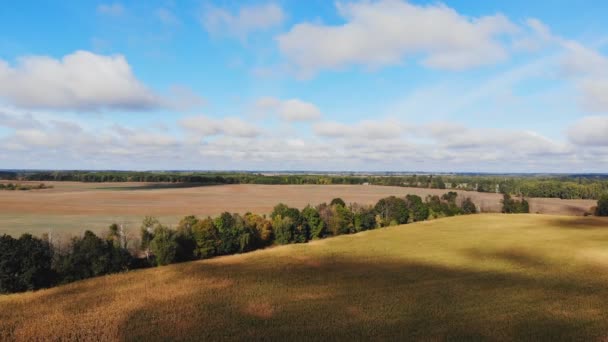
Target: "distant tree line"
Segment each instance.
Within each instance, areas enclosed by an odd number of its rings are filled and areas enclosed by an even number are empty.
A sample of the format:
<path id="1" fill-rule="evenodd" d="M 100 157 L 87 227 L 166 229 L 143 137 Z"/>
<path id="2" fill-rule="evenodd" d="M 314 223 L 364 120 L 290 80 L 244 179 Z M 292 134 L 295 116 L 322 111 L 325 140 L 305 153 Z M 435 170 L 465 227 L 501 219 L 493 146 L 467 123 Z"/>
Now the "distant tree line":
<path id="1" fill-rule="evenodd" d="M 70 181 L 93 182 L 151 182 L 194 183 L 202 185 L 231 184 L 363 184 L 474 191 L 507 194 L 514 196 L 572 199 L 598 199 L 604 194 L 608 193 L 608 178 L 600 175 L 579 175 L 565 176 L 507 175 L 503 176 L 493 175 L 391 175 L 384 176 L 287 174 L 283 175 L 266 175 L 259 173 L 219 172 L 142 172 L 120 171 L 33 171 L 11 172 L 0 172 L 0 178 L 10 180 L 35 181 Z"/>
<path id="2" fill-rule="evenodd" d="M 44 184 L 45 183 L 41 183 L 37 185 L 22 184 L 16 183 L 18 184 L 8 183 L 0 183 L 0 190 L 7 190 L 11 191 L 18 190 L 27 190 L 40 189 L 44 189 L 53 188 L 53 186 L 49 186 Z"/>
<path id="3" fill-rule="evenodd" d="M 449 192 L 442 196 L 429 196 L 425 199 L 415 195 L 400 197 L 393 196 L 381 199 L 375 205 L 347 204 L 340 198 L 315 206 L 308 205 L 301 210 L 282 204 L 276 205 L 269 217 L 250 213 L 243 215 L 226 212 L 214 218 L 183 217 L 174 230 L 153 217 L 145 217 L 140 228 L 140 237 L 136 248 L 130 248 L 132 244 L 122 226 L 113 223 L 101 237 L 87 230 L 82 237 L 74 237 L 66 244 L 54 243 L 49 235 L 39 238 L 26 234 L 17 239 L 7 235 L 0 236 L 0 293 L 11 293 L 38 289 L 132 269 L 248 252 L 275 244 L 305 243 L 311 240 L 358 232 L 441 217 L 477 213 L 477 207 L 468 197 L 457 202 L 457 193 Z"/>

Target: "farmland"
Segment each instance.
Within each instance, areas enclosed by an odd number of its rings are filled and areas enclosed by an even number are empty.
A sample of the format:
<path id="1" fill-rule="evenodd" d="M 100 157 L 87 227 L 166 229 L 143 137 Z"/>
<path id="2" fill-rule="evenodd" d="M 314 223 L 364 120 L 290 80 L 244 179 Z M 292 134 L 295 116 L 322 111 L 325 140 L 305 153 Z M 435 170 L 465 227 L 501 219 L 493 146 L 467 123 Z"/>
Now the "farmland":
<path id="1" fill-rule="evenodd" d="M 428 195 L 441 195 L 448 190 L 365 185 L 255 185 L 251 184 L 207 186 L 193 186 L 186 184 L 152 183 L 91 183 L 69 182 L 45 182 L 51 189 L 23 191 L 0 191 L 0 234 L 5 233 L 17 236 L 25 232 L 39 235 L 51 231 L 55 233 L 78 234 L 87 229 L 100 231 L 113 222 L 125 224 L 130 230 L 135 230 L 145 215 L 158 216 L 164 223 L 174 225 L 183 216 L 193 214 L 201 216 L 218 214 L 225 211 L 242 213 L 249 212 L 268 214 L 277 203 L 282 202 L 298 208 L 330 201 L 333 197 L 341 197 L 348 203 L 373 204 L 381 198 L 392 195 L 403 196 L 407 194 Z M 553 198 L 532 198 L 530 202 L 532 213 L 581 215 L 596 203 L 591 200 L 564 200 Z M 499 212 L 501 194 L 459 191 L 459 197 L 470 197 L 483 212 Z"/>
<path id="2" fill-rule="evenodd" d="M 59 233 L 79 234 L 87 228 L 98 232 L 114 222 L 122 223 L 132 229 L 136 229 L 145 215 L 158 216 L 165 224 L 176 224 L 182 216 L 193 214 L 201 216 L 219 214 L 225 211 L 243 213 L 250 212 L 268 215 L 277 203 L 282 202 L 301 209 L 308 204 L 317 204 L 328 201 L 335 197 L 341 197 L 348 203 L 373 204 L 381 198 L 392 195 L 399 196 L 414 194 L 421 196 L 443 194 L 447 190 L 378 186 L 350 185 L 255 185 L 251 184 L 207 186 L 190 186 L 161 183 L 91 183 L 69 182 L 45 182 L 54 188 L 40 190 L 0 192 L 0 234 L 5 233 L 17 236 L 24 232 L 39 234 L 51 231 Z M 581 215 L 596 203 L 591 200 L 563 200 L 552 198 L 530 199 L 531 212 L 548 214 Z M 459 196 L 470 197 L 483 212 L 500 212 L 500 194 L 459 191 Z"/>
<path id="3" fill-rule="evenodd" d="M 608 329 L 608 314 L 604 308 L 608 298 L 608 265 L 607 261 L 608 223 L 607 219 L 564 216 L 482 214 L 441 219 L 387 228 L 300 244 L 271 248 L 250 253 L 107 276 L 31 293 L 0 296 L 0 339 L 193 340 L 224 339 L 322 340 L 351 339 L 461 339 L 528 340 L 549 339 L 604 340 Z"/>

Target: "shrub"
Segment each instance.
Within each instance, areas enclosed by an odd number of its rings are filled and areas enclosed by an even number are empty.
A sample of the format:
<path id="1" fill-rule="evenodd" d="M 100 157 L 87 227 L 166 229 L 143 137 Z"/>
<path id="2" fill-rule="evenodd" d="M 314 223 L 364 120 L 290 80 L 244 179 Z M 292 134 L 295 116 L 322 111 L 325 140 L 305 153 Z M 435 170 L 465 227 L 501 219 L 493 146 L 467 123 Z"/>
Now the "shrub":
<path id="1" fill-rule="evenodd" d="M 595 210 L 595 215 L 600 216 L 608 216 L 608 194 L 606 194 L 601 196 L 597 203 L 597 206 Z"/>

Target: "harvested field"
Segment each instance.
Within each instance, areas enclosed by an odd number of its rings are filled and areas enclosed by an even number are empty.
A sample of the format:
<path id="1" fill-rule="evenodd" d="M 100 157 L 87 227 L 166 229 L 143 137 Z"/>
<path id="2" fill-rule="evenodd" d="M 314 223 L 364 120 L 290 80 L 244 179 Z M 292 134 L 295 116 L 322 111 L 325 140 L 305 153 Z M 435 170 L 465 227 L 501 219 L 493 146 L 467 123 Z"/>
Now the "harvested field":
<path id="1" fill-rule="evenodd" d="M 113 222 L 123 223 L 132 229 L 138 227 L 144 215 L 158 216 L 165 224 L 176 224 L 180 218 L 186 215 L 216 215 L 224 211 L 239 212 L 270 213 L 274 205 L 280 202 L 300 208 L 310 204 L 315 205 L 339 196 L 347 202 L 373 204 L 382 197 L 416 194 L 422 197 L 429 195 L 441 195 L 449 190 L 378 186 L 350 185 L 242 185 L 190 186 L 181 184 L 118 183 L 44 182 L 55 188 L 41 190 L 19 191 L 0 191 L 0 233 L 9 233 L 15 235 L 25 232 L 39 234 L 50 231 L 78 233 L 86 229 L 101 230 Z M 581 215 L 594 205 L 596 201 L 548 199 L 530 199 L 532 213 Z M 500 210 L 501 194 L 458 191 L 461 198 L 470 197 L 485 212 L 496 212 Z"/>

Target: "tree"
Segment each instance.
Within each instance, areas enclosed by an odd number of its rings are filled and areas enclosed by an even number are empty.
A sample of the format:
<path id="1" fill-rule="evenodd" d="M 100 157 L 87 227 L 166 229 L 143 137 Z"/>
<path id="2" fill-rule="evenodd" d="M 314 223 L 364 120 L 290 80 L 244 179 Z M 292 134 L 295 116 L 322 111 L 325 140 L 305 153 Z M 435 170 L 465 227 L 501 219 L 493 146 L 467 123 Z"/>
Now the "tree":
<path id="1" fill-rule="evenodd" d="M 344 207 L 346 207 L 346 204 L 343 199 L 339 198 L 335 198 L 330 202 L 330 206 L 336 205 L 340 205 Z"/>
<path id="2" fill-rule="evenodd" d="M 332 214 L 330 218 L 328 226 L 328 230 L 335 236 L 343 234 L 347 234 L 351 232 L 351 229 L 354 230 L 353 220 L 353 216 L 351 211 L 343 205 L 339 204 L 331 205 L 331 210 Z"/>
<path id="3" fill-rule="evenodd" d="M 209 216 L 206 219 L 197 221 L 193 228 L 193 233 L 196 243 L 196 247 L 194 253 L 198 258 L 208 258 L 218 254 L 218 247 L 221 243 L 219 233 L 213 221 Z"/>
<path id="4" fill-rule="evenodd" d="M 406 201 L 409 211 L 410 215 L 409 215 L 413 222 L 422 221 L 426 220 L 429 216 L 429 208 L 422 200 L 422 198 L 416 195 L 406 195 Z"/>
<path id="5" fill-rule="evenodd" d="M 198 219 L 195 216 L 191 215 L 185 217 L 181 219 L 177 227 L 176 238 L 177 246 L 176 257 L 176 261 L 180 262 L 184 261 L 193 260 L 195 257 L 196 242 L 193 233 L 193 227 L 198 223 Z"/>
<path id="6" fill-rule="evenodd" d="M 374 208 L 379 217 L 379 224 L 383 227 L 391 225 L 402 224 L 408 223 L 409 216 L 407 204 L 403 199 L 393 196 L 389 196 L 391 197 L 384 198 L 378 201 Z"/>
<path id="7" fill-rule="evenodd" d="M 502 213 L 529 213 L 529 204 L 523 197 L 520 201 L 512 199 L 509 194 L 504 194 L 502 202 Z"/>
<path id="8" fill-rule="evenodd" d="M 149 261 L 150 257 L 150 244 L 154 237 L 154 231 L 159 225 L 160 227 L 160 222 L 154 217 L 150 216 L 146 216 L 143 220 L 140 230 L 141 239 L 140 243 L 140 247 L 142 251 L 144 251 L 147 260 Z"/>
<path id="9" fill-rule="evenodd" d="M 33 236 L 29 234 L 24 234 L 19 239 L 15 239 L 7 235 L 0 236 L 0 293 L 8 293 L 39 289 L 53 285 L 56 280 L 56 275 L 52 268 L 53 251 L 49 243 Z"/>
<path id="10" fill-rule="evenodd" d="M 90 231 L 86 231 L 83 237 L 76 237 L 72 239 L 71 248 L 64 254 L 59 257 L 57 268 L 63 282 L 69 282 L 121 271 L 126 270 L 130 267 L 132 260 L 131 255 L 124 249 L 116 246 L 111 242 L 100 238 Z"/>
<path id="11" fill-rule="evenodd" d="M 303 218 L 306 222 L 310 230 L 310 238 L 315 239 L 321 238 L 325 236 L 326 232 L 326 228 L 325 223 L 321 218 L 320 214 L 316 208 L 308 205 L 302 210 L 301 214 Z"/>
<path id="12" fill-rule="evenodd" d="M 357 232 L 374 229 L 376 225 L 375 215 L 375 211 L 373 207 L 369 206 L 361 206 L 353 204 L 351 207 L 351 211 L 353 212 L 353 219 L 354 231 Z"/>
<path id="13" fill-rule="evenodd" d="M 608 216 L 608 194 L 606 194 L 601 196 L 597 203 L 596 212 L 595 210 L 595 215 L 600 216 Z"/>
<path id="14" fill-rule="evenodd" d="M 274 225 L 274 219 L 279 216 L 284 219 L 285 218 L 290 218 L 293 226 L 291 232 L 291 237 L 290 242 L 302 243 L 307 241 L 310 239 L 310 235 L 309 228 L 307 222 L 303 218 L 300 212 L 297 208 L 291 208 L 284 204 L 280 203 L 274 209 L 270 217 L 273 218 L 273 228 L 275 228 L 275 236 L 277 235 L 276 228 Z"/>
<path id="15" fill-rule="evenodd" d="M 155 261 L 158 266 L 172 264 L 175 260 L 178 247 L 178 244 L 176 240 L 176 233 L 167 227 L 160 225 L 154 231 L 154 237 L 150 243 L 150 249 L 153 254 L 155 258 Z"/>
<path id="16" fill-rule="evenodd" d="M 273 232 L 272 225 L 270 221 L 264 217 L 257 215 L 258 214 L 247 213 L 244 217 L 245 223 L 247 226 L 256 231 L 256 234 L 258 238 L 258 247 L 266 246 L 271 244 L 273 239 Z"/>
<path id="17" fill-rule="evenodd" d="M 218 217 L 214 219 L 214 224 L 217 229 L 219 234 L 220 242 L 217 250 L 219 255 L 233 254 L 233 253 L 237 252 L 239 248 L 238 233 L 235 228 L 235 223 L 233 215 L 227 212 L 224 212 Z"/>
<path id="18" fill-rule="evenodd" d="M 291 217 L 282 217 L 281 215 L 277 215 L 273 217 L 272 225 L 274 230 L 275 238 L 275 242 L 279 244 L 288 244 L 292 242 L 294 233 L 295 227 L 294 223 Z"/>
<path id="19" fill-rule="evenodd" d="M 477 213 L 477 209 L 475 205 L 471 199 L 467 197 L 462 203 L 461 208 L 462 213 L 466 215 L 469 214 L 473 214 Z"/>

